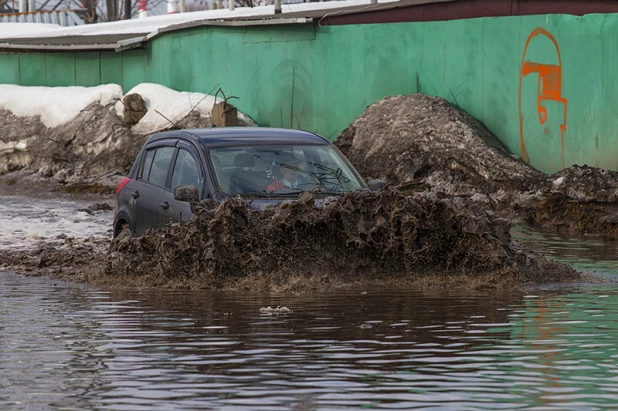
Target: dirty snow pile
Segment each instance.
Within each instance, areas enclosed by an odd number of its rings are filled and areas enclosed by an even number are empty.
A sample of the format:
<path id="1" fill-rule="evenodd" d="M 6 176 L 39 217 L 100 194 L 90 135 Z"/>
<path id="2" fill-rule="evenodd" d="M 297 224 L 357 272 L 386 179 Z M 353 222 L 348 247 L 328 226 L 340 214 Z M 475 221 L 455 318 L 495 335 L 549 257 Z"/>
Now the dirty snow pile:
<path id="1" fill-rule="evenodd" d="M 479 121 L 441 98 L 420 94 L 387 97 L 371 105 L 341 133 L 336 143 L 363 175 L 386 178 L 390 183 L 397 184 L 421 179 L 435 190 L 454 195 L 490 194 L 503 190 L 534 190 L 545 183 L 545 175 L 525 164 L 519 159 L 509 154 Z"/>
<path id="2" fill-rule="evenodd" d="M 95 87 L 28 87 L 13 85 L 0 85 L 0 113 L 3 132 L 0 136 L 0 175 L 12 172 L 18 176 L 53 178 L 60 183 L 91 182 L 114 185 L 118 175 L 126 173 L 147 135 L 159 131 L 172 128 L 211 127 L 211 112 L 215 97 L 200 93 L 178 92 L 157 84 L 140 84 L 126 94 L 141 94 L 146 110 L 142 118 L 135 124 L 126 122 L 123 113 L 125 95 L 120 85 L 110 84 Z M 240 125 L 255 125 L 248 117 L 239 113 Z"/>
<path id="3" fill-rule="evenodd" d="M 468 197 L 485 207 L 545 230 L 575 233 L 618 235 L 618 172 L 574 165 L 553 175 L 547 175 L 522 162 L 518 157 L 511 155 L 479 121 L 442 98 L 418 94 L 387 97 L 371 105 L 341 133 L 336 143 L 365 177 L 384 178 L 391 184 L 416 192 L 428 191 Z"/>

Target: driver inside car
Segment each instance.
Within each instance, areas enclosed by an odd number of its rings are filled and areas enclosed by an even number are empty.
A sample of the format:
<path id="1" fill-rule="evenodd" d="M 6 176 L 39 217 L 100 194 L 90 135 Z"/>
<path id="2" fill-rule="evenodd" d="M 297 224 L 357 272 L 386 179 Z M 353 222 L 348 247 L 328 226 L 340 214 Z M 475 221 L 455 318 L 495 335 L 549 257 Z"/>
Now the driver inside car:
<path id="1" fill-rule="evenodd" d="M 299 168 L 301 161 L 291 154 L 279 157 L 277 160 L 279 170 L 272 183 L 268 186 L 266 191 L 270 192 L 275 191 L 296 189 L 301 183 L 299 176 Z"/>

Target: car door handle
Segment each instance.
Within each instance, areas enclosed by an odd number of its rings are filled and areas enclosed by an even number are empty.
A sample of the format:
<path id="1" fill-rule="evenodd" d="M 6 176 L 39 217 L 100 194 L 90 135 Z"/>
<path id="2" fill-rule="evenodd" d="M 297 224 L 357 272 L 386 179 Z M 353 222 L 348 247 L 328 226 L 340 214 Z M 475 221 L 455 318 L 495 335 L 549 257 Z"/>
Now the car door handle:
<path id="1" fill-rule="evenodd" d="M 163 202 L 160 204 L 163 209 L 165 210 L 169 209 L 169 206 L 168 202 Z"/>
<path id="2" fill-rule="evenodd" d="M 136 191 L 132 191 L 131 194 L 132 197 L 136 199 L 139 197 L 139 193 L 136 189 Z"/>

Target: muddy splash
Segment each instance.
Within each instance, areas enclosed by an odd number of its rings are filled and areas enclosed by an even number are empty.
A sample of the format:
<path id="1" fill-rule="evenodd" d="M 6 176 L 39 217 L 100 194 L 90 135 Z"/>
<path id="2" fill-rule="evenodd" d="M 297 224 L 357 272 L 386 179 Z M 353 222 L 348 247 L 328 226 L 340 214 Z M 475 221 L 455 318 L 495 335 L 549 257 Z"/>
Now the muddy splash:
<path id="1" fill-rule="evenodd" d="M 558 282 L 598 281 L 565 265 L 551 261 L 520 246 L 510 235 L 510 222 L 484 209 L 469 199 L 425 192 L 408 195 L 392 187 L 379 192 L 355 192 L 327 200 L 320 207 L 316 206 L 313 193 L 304 193 L 299 199 L 258 211 L 239 198 L 232 198 L 218 205 L 202 203 L 194 205 L 196 219 L 180 224 L 171 225 L 137 238 L 119 237 L 110 243 L 108 224 L 97 234 L 84 238 L 61 234 L 40 242 L 32 249 L 0 249 L 0 268 L 34 276 L 41 275 L 117 288 L 222 289 L 281 292 L 302 292 L 360 285 L 365 286 L 399 286 L 407 288 L 522 288 L 539 283 Z M 86 219 L 109 212 L 109 207 L 96 203 L 88 207 L 78 207 Z"/>
<path id="2" fill-rule="evenodd" d="M 476 288 L 578 280 L 580 275 L 566 266 L 552 262 L 520 248 L 509 236 L 510 223 L 487 212 L 469 200 L 429 194 L 407 196 L 393 188 L 378 193 L 354 192 L 326 202 L 320 207 L 315 206 L 313 194 L 305 193 L 295 202 L 290 201 L 263 211 L 253 211 L 248 203 L 237 198 L 229 199 L 215 208 L 196 206 L 196 219 L 184 224 L 171 226 L 139 238 L 121 238 L 114 240 L 106 257 L 104 272 L 107 279 L 145 285 L 199 288 L 239 288 L 287 291 L 357 283 L 434 285 L 454 284 Z"/>

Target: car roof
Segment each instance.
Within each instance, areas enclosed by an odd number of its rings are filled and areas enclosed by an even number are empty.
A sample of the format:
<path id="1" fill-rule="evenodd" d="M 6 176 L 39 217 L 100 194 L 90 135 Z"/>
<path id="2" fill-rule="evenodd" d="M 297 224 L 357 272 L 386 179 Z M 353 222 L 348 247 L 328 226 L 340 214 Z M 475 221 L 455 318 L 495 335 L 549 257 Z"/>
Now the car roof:
<path id="1" fill-rule="evenodd" d="M 159 140 L 173 138 L 181 138 L 190 140 L 197 145 L 201 144 L 208 147 L 213 147 L 229 145 L 260 144 L 264 144 L 273 143 L 278 144 L 285 143 L 319 145 L 327 145 L 331 143 L 323 137 L 313 133 L 299 130 L 278 128 L 246 127 L 215 127 L 211 128 L 178 130 L 158 133 L 151 136 L 148 140 L 149 143 Z"/>

